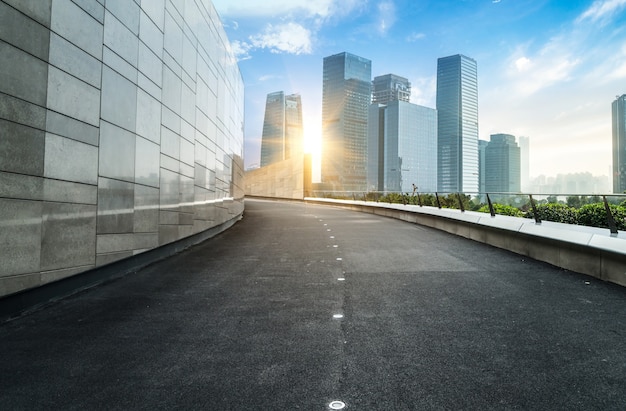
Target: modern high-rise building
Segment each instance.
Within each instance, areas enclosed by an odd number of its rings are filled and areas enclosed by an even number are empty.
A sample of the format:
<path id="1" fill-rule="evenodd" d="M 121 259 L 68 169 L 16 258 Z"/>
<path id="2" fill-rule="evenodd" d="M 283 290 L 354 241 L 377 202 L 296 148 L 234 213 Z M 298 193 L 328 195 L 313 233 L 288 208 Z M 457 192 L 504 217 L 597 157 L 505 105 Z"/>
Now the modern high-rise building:
<path id="1" fill-rule="evenodd" d="M 362 191 L 367 189 L 367 155 L 368 109 L 371 99 L 371 60 L 344 52 L 324 58 L 323 64 L 322 125 L 322 146 L 321 175 L 322 183 L 335 190 L 346 191 Z"/>
<path id="2" fill-rule="evenodd" d="M 515 136 L 507 134 L 491 134 L 490 140 L 485 149 L 485 191 L 489 193 L 520 193 L 520 149 L 515 140 Z"/>
<path id="3" fill-rule="evenodd" d="M 294 94 L 285 96 L 284 92 L 278 91 L 267 95 L 261 147 L 261 167 L 290 158 L 296 152 L 300 152 L 303 138 L 302 108 L 300 95 Z"/>
<path id="4" fill-rule="evenodd" d="M 372 103 L 378 103 L 385 104 L 391 101 L 396 101 L 396 100 L 408 102 L 410 101 L 411 85 L 408 79 L 392 74 L 388 74 L 375 77 L 372 83 L 373 85 Z"/>
<path id="5" fill-rule="evenodd" d="M 613 193 L 622 193 L 626 192 L 626 93 L 616 98 L 612 105 L 612 160 L 613 188 Z"/>
<path id="6" fill-rule="evenodd" d="M 529 166 L 530 162 L 530 146 L 529 137 L 519 136 L 518 139 L 518 144 L 520 148 L 520 169 L 521 189 L 524 193 L 530 191 L 530 170 Z"/>
<path id="7" fill-rule="evenodd" d="M 485 158 L 486 148 L 489 142 L 485 140 L 478 140 L 479 156 L 479 193 L 486 193 L 485 184 L 485 171 L 486 165 Z"/>
<path id="8" fill-rule="evenodd" d="M 436 104 L 438 120 L 438 190 L 444 192 L 477 192 L 479 187 L 478 162 L 478 98 L 477 65 L 474 59 L 461 55 L 455 55 L 438 59 L 437 70 L 437 87 Z"/>
<path id="9" fill-rule="evenodd" d="M 407 79 L 391 74 L 374 78 L 374 101 L 371 105 L 369 114 L 368 151 L 368 190 L 391 192 L 413 192 L 413 184 L 421 192 L 435 192 L 437 187 L 437 115 L 436 110 L 410 103 L 410 84 Z"/>

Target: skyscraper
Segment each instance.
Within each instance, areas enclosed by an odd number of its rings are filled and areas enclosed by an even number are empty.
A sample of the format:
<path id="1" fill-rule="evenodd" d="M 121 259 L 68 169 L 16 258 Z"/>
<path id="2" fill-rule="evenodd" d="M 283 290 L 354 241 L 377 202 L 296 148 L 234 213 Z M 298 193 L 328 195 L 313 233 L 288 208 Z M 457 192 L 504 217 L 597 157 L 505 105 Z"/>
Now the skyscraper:
<path id="1" fill-rule="evenodd" d="M 612 105 L 612 149 L 613 193 L 622 193 L 626 192 L 626 93 L 616 98 Z"/>
<path id="2" fill-rule="evenodd" d="M 368 109 L 371 99 L 371 61 L 349 53 L 344 52 L 324 58 L 323 63 L 322 126 L 322 147 L 321 174 L 322 182 L 336 190 L 349 191 L 355 190 L 359 191 L 366 190 L 367 184 L 367 151 Z"/>
<path id="3" fill-rule="evenodd" d="M 411 85 L 408 79 L 392 74 L 375 77 L 373 82 L 374 96 L 369 112 L 368 153 L 368 189 L 389 192 L 411 192 L 414 184 L 420 191 L 435 192 L 437 185 L 437 131 L 437 113 L 434 109 L 416 105 L 409 102 Z"/>
<path id="4" fill-rule="evenodd" d="M 383 75 L 375 77 L 373 81 L 373 94 L 372 103 L 378 103 L 385 104 L 389 102 L 398 100 L 408 102 L 410 101 L 411 85 L 408 79 L 392 74 Z"/>
<path id="5" fill-rule="evenodd" d="M 494 134 L 490 136 L 490 140 L 485 149 L 485 191 L 489 193 L 498 192 L 509 192 L 516 193 L 520 192 L 520 149 L 517 144 L 513 135 L 505 134 Z"/>
<path id="6" fill-rule="evenodd" d="M 455 55 L 438 59 L 437 72 L 437 89 L 436 104 L 438 119 L 438 190 L 445 192 L 478 192 L 478 102 L 477 65 L 475 60 L 462 55 Z"/>
<path id="7" fill-rule="evenodd" d="M 478 140 L 479 154 L 479 193 L 486 193 L 485 185 L 485 181 L 486 177 L 485 176 L 486 160 L 485 156 L 486 152 L 486 148 L 489 142 L 484 140 Z"/>
<path id="8" fill-rule="evenodd" d="M 303 135 L 301 99 L 300 95 L 296 94 L 285 96 L 283 91 L 267 94 L 261 149 L 261 167 L 289 158 L 296 152 L 301 151 Z"/>
<path id="9" fill-rule="evenodd" d="M 530 171 L 529 167 L 530 159 L 530 146 L 529 137 L 519 136 L 518 139 L 518 144 L 520 148 L 520 175 L 521 183 L 520 181 L 521 190 L 524 192 L 530 191 Z"/>

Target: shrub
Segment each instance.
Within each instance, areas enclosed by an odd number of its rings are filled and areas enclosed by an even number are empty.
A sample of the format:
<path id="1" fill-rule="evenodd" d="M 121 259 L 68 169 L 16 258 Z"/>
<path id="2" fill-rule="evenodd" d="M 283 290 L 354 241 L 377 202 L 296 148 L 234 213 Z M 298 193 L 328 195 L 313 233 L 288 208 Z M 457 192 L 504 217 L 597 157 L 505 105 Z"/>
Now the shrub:
<path id="1" fill-rule="evenodd" d="M 571 224 L 578 224 L 578 213 L 575 209 L 565 204 L 552 202 L 554 203 L 545 203 L 536 205 L 537 212 L 540 219 L 541 220 Z M 531 207 L 526 214 L 526 218 L 535 218 L 534 212 Z"/>
<path id="2" fill-rule="evenodd" d="M 588 226 L 608 228 L 608 221 L 605 207 L 603 203 L 595 203 L 593 204 L 588 204 L 581 207 L 578 211 L 578 218 L 579 224 Z M 626 230 L 626 207 L 614 205 L 609 205 L 611 212 L 616 223 L 617 228 L 620 230 Z"/>
<path id="3" fill-rule="evenodd" d="M 502 204 L 494 203 L 493 206 L 495 213 L 499 215 L 513 216 L 516 217 L 523 217 L 524 213 L 517 208 L 510 205 L 506 205 Z M 478 209 L 479 212 L 490 213 L 489 207 L 488 205 L 484 205 Z"/>

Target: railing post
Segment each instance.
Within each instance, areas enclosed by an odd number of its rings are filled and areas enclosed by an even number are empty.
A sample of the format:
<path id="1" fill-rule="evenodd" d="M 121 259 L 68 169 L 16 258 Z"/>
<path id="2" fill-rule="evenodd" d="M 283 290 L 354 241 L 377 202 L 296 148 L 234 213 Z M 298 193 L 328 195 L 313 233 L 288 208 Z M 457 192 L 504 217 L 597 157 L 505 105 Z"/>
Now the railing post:
<path id="1" fill-rule="evenodd" d="M 602 196 L 605 208 L 607 215 L 607 220 L 611 234 L 618 234 L 617 226 L 611 211 L 605 195 Z"/>
<path id="2" fill-rule="evenodd" d="M 438 208 L 440 209 L 442 208 L 441 205 L 438 194 L 438 192 L 435 192 L 436 200 Z"/>
<path id="3" fill-rule="evenodd" d="M 465 211 L 461 196 L 461 194 L 457 192 L 457 196 L 461 212 L 463 212 Z"/>
<path id="4" fill-rule="evenodd" d="M 415 193 L 417 194 L 418 203 L 421 208 L 423 206 L 421 200 L 421 198 L 419 192 Z"/>
<path id="5" fill-rule="evenodd" d="M 490 212 L 491 216 L 494 217 L 496 216 L 495 211 L 493 205 L 491 201 L 488 193 L 486 193 L 486 195 Z"/>
<path id="6" fill-rule="evenodd" d="M 407 203 L 406 198 L 404 194 L 405 193 L 401 193 L 403 205 L 405 205 L 406 207 Z"/>
<path id="7" fill-rule="evenodd" d="M 541 224 L 541 220 L 538 213 L 534 200 L 531 194 L 529 194 L 530 202 L 531 202 L 531 206 L 533 210 L 534 218 L 535 216 L 535 221 L 537 224 Z"/>

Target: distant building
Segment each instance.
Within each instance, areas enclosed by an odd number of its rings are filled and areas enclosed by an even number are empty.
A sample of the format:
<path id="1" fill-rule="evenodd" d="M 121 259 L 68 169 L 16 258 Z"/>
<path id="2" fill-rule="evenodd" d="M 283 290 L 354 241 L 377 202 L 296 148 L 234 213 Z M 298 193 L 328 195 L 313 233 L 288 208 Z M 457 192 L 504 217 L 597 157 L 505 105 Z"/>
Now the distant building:
<path id="1" fill-rule="evenodd" d="M 322 118 L 322 145 L 321 176 L 322 182 L 326 188 L 343 191 L 365 191 L 367 187 L 367 156 L 368 110 L 371 100 L 371 60 L 344 52 L 324 58 L 323 63 Z"/>
<path id="2" fill-rule="evenodd" d="M 420 106 L 405 101 L 395 100 L 385 105 L 381 104 L 374 104 L 370 105 L 369 132 L 369 158 L 368 189 L 377 191 L 394 192 L 412 192 L 414 184 L 420 192 L 435 192 L 437 188 L 437 113 L 435 109 Z"/>
<path id="3" fill-rule="evenodd" d="M 385 104 L 394 101 L 403 101 L 408 102 L 410 101 L 411 85 L 408 79 L 394 74 L 388 74 L 375 77 L 373 81 L 373 88 L 372 103 L 378 103 Z"/>
<path id="4" fill-rule="evenodd" d="M 529 138 L 525 136 L 518 136 L 518 144 L 520 148 L 520 183 L 522 192 L 528 192 L 530 187 L 530 145 Z"/>
<path id="5" fill-rule="evenodd" d="M 489 142 L 485 140 L 478 140 L 479 146 L 479 193 L 486 193 L 485 184 L 485 156 L 486 148 Z"/>
<path id="6" fill-rule="evenodd" d="M 514 135 L 504 134 L 494 134 L 490 136 L 490 140 L 485 149 L 485 191 L 489 193 L 495 192 L 516 193 L 520 193 L 520 149 L 515 140 Z"/>
<path id="7" fill-rule="evenodd" d="M 300 95 L 296 94 L 285 96 L 283 91 L 267 94 L 261 148 L 261 167 L 263 167 L 290 158 L 296 152 L 301 152 L 303 136 L 302 110 L 301 99 Z"/>
<path id="8" fill-rule="evenodd" d="M 436 104 L 438 120 L 438 190 L 444 192 L 477 192 L 479 187 L 478 162 L 478 98 L 477 65 L 475 60 L 462 55 L 455 55 L 438 59 L 437 70 L 437 87 Z"/>
<path id="9" fill-rule="evenodd" d="M 626 192 L 626 93 L 616 99 L 612 104 L 612 155 L 613 193 L 622 193 Z"/>

